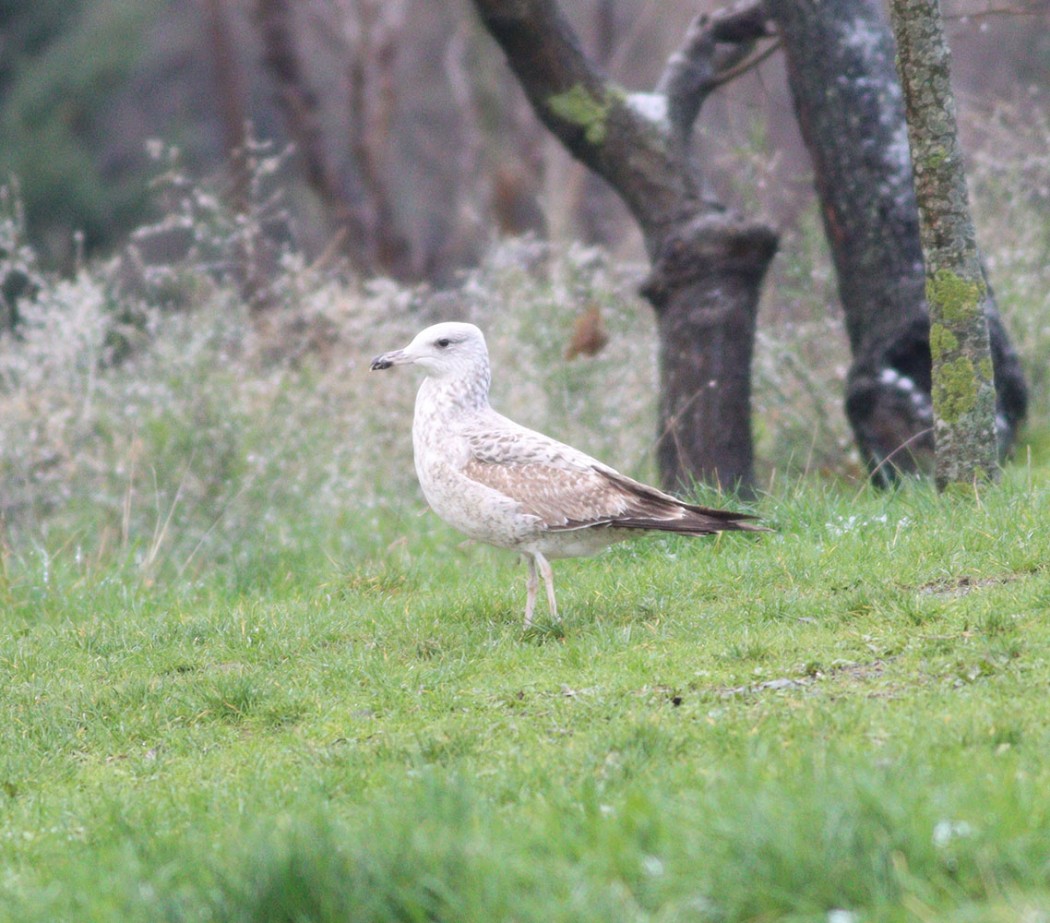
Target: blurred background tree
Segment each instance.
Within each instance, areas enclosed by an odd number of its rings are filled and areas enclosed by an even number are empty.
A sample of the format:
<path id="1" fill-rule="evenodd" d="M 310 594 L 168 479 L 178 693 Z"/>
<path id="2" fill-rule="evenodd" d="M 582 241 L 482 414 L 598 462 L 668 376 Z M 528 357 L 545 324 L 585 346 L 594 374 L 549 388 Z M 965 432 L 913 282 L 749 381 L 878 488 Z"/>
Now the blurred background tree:
<path id="1" fill-rule="evenodd" d="M 345 251 L 379 271 L 442 282 L 476 260 L 493 235 L 525 232 L 602 243 L 621 255 L 642 258 L 641 236 L 620 201 L 545 134 L 467 0 L 436 4 L 423 0 L 298 0 L 294 3 L 251 0 L 7 0 L 0 4 L 0 175 L 19 177 L 32 241 L 53 265 L 70 265 L 74 231 L 82 231 L 88 252 L 111 250 L 150 213 L 149 179 L 157 171 L 145 151 L 151 137 L 179 146 L 185 167 L 199 176 L 221 175 L 231 135 L 228 82 L 235 81 L 255 137 L 300 147 L 288 169 L 288 200 L 301 246 L 317 255 L 343 234 Z M 739 197 L 778 226 L 791 226 L 812 202 L 806 154 L 793 119 L 781 61 L 776 55 L 707 102 L 700 144 L 708 184 L 722 201 Z M 1050 32 L 1046 0 L 1020 0 L 992 14 L 985 3 L 968 0 L 946 5 L 960 94 L 977 114 L 998 98 L 1038 107 L 1050 79 Z M 625 87 L 652 87 L 697 9 L 692 4 L 663 5 L 648 0 L 576 0 L 563 9 L 589 56 Z M 317 151 L 307 152 L 288 116 L 291 101 L 274 74 L 272 37 L 265 32 L 275 7 L 285 7 L 286 34 L 319 123 Z M 323 197 L 308 159 L 323 154 L 330 190 Z M 229 38 L 215 42 L 215 15 L 222 15 Z M 369 234 L 392 238 L 381 247 Z M 357 223 L 357 236 L 341 228 Z"/>
<path id="2" fill-rule="evenodd" d="M 93 246 L 110 246 L 140 218 L 148 200 L 141 125 L 113 124 L 112 102 L 142 63 L 142 38 L 161 3 L 75 0 L 44 0 L 38 3 L 7 2 L 0 13 L 3 46 L 0 90 L 0 175 L 18 177 L 32 241 L 55 262 L 68 265 L 76 231 Z M 114 131 L 132 142 L 129 146 L 115 145 Z"/>

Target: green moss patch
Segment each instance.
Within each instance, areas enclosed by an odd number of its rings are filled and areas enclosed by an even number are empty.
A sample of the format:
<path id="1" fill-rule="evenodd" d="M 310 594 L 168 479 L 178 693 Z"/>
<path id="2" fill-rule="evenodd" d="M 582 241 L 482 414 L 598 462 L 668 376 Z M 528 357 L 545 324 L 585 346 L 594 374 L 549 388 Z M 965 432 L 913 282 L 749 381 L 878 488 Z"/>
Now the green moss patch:
<path id="1" fill-rule="evenodd" d="M 595 145 L 601 144 L 605 139 L 607 131 L 607 118 L 613 102 L 607 98 L 599 99 L 581 84 L 574 84 L 571 88 L 561 93 L 553 95 L 548 99 L 548 105 L 552 112 L 562 119 L 583 128 L 585 137 L 588 142 Z"/>

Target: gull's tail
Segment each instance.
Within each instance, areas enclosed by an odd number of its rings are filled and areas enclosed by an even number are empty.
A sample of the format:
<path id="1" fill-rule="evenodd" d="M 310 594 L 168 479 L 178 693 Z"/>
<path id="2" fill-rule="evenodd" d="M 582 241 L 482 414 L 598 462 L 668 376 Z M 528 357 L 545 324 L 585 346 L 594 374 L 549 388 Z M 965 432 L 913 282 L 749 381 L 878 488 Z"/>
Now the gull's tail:
<path id="1" fill-rule="evenodd" d="M 597 469 L 621 496 L 623 502 L 618 512 L 587 523 L 571 522 L 557 530 L 606 525 L 614 528 L 660 531 L 696 536 L 707 535 L 722 531 L 768 532 L 772 530 L 755 523 L 755 516 L 730 510 L 711 508 L 685 502 L 653 487 L 634 480 L 609 469 Z"/>

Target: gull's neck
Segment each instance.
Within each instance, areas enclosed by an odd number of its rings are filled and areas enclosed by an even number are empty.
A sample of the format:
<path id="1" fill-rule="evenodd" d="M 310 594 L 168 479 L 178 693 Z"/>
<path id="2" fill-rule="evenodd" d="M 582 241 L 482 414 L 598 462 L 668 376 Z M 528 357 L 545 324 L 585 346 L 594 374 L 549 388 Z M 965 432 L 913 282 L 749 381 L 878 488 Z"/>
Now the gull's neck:
<path id="1" fill-rule="evenodd" d="M 437 377 L 431 376 L 425 378 L 420 388 L 417 399 L 417 409 L 425 403 L 433 412 L 441 413 L 483 410 L 489 406 L 488 398 L 491 378 L 490 368 L 487 361 L 476 364 L 461 374 Z"/>

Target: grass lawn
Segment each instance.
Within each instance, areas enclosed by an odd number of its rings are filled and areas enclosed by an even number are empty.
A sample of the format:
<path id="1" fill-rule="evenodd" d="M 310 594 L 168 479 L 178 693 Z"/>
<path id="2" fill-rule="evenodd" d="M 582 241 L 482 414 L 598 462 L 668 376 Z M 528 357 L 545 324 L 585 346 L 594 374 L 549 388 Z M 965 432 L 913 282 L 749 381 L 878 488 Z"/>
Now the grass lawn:
<path id="1" fill-rule="evenodd" d="M 362 921 L 878 920 L 1039 921 L 1050 919 L 1050 499 L 1046 470 L 1016 465 L 997 489 L 940 498 L 917 486 L 886 494 L 807 484 L 774 492 L 756 507 L 774 535 L 642 540 L 589 560 L 554 563 L 564 621 L 521 633 L 525 571 L 511 556 L 461 542 L 409 497 L 355 558 L 339 554 L 333 536 L 366 520 L 306 524 L 295 556 L 249 547 L 227 568 L 198 563 L 193 578 L 146 580 L 132 559 L 83 561 L 73 540 L 38 549 L 6 549 L 0 587 L 0 920 Z"/>

